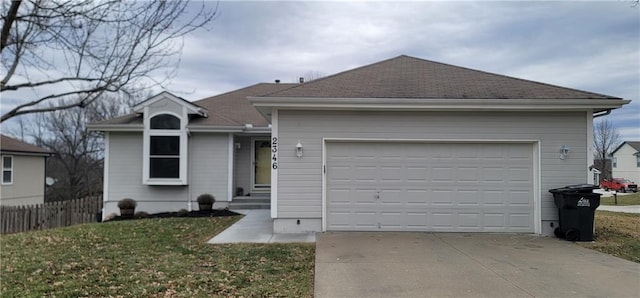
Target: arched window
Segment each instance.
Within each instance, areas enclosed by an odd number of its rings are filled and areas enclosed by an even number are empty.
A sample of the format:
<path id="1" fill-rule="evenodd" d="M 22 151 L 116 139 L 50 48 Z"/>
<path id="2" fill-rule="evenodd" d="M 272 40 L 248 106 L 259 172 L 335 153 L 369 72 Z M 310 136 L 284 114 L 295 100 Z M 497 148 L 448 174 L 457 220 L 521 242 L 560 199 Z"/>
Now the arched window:
<path id="1" fill-rule="evenodd" d="M 162 114 L 155 116 L 150 119 L 150 129 L 176 129 L 176 130 L 180 129 L 180 119 L 172 115 L 168 114 Z"/>
<path id="2" fill-rule="evenodd" d="M 153 116 L 149 119 L 149 127 L 145 129 L 146 139 L 145 166 L 145 183 L 152 185 L 165 185 L 186 184 L 186 172 L 185 168 L 186 162 L 186 134 L 182 127 L 181 119 L 173 115 L 164 113 Z"/>

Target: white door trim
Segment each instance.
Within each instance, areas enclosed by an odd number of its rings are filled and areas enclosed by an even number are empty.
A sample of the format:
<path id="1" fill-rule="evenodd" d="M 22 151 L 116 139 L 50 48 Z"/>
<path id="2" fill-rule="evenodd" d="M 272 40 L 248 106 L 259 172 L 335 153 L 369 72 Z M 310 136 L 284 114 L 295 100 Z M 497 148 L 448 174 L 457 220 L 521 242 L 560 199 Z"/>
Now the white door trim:
<path id="1" fill-rule="evenodd" d="M 327 180 L 326 175 L 327 153 L 327 143 L 336 142 L 380 142 L 403 143 L 460 143 L 483 144 L 500 143 L 507 144 L 511 143 L 528 144 L 532 144 L 533 156 L 533 189 L 534 199 L 533 203 L 534 207 L 534 231 L 537 235 L 542 233 L 541 213 L 540 168 L 540 140 L 519 139 L 515 140 L 511 139 L 398 139 L 376 138 L 323 138 L 322 141 L 322 222 L 322 231 L 326 233 L 327 221 L 327 200 L 326 196 Z"/>
<path id="2" fill-rule="evenodd" d="M 269 186 L 258 187 L 258 186 L 255 182 L 255 142 L 258 141 L 264 141 L 272 143 L 269 137 L 251 137 L 251 161 L 250 165 L 251 183 L 251 190 L 252 192 L 259 191 L 270 191 L 271 187 L 271 183 Z"/>

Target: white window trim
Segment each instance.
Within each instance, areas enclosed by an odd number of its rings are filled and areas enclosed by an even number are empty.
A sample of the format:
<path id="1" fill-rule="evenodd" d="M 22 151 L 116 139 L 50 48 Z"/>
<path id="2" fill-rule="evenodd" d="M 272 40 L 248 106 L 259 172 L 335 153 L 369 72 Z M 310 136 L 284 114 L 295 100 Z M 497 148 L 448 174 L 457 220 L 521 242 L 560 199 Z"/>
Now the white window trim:
<path id="1" fill-rule="evenodd" d="M 1 184 L 4 185 L 12 185 L 14 180 L 14 166 L 15 160 L 13 156 L 11 155 L 3 155 L 1 156 L 2 160 L 2 171 Z M 9 170 L 11 174 L 10 173 L 10 178 L 11 178 L 9 182 L 4 182 L 4 172 L 5 170 Z M 9 168 L 5 168 L 4 159 L 7 157 L 11 159 L 11 167 Z"/>
<path id="2" fill-rule="evenodd" d="M 174 113 L 166 111 L 158 112 L 151 115 L 150 116 L 148 107 L 144 107 L 144 121 L 143 144 L 143 179 L 142 183 L 146 185 L 187 185 L 188 142 L 187 126 L 188 118 L 188 113 L 187 108 L 183 107 L 181 116 Z M 180 161 L 179 178 L 150 178 L 150 136 L 180 136 Z M 180 130 L 150 129 L 150 119 L 160 114 L 168 114 L 176 117 L 180 119 Z"/>

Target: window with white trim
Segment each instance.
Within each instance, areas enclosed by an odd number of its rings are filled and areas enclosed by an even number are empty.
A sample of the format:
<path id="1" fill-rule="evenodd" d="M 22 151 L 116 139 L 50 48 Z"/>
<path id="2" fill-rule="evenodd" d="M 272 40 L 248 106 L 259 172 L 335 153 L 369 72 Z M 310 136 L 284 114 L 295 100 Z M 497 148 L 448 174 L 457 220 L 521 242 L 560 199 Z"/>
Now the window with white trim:
<path id="1" fill-rule="evenodd" d="M 144 174 L 144 183 L 150 185 L 182 185 L 186 184 L 186 135 L 181 119 L 171 114 L 164 113 L 152 116 L 149 120 L 148 128 L 146 128 L 144 162 L 145 169 Z"/>
<path id="2" fill-rule="evenodd" d="M 13 157 L 11 156 L 2 156 L 2 184 L 12 184 L 13 182 Z"/>
<path id="3" fill-rule="evenodd" d="M 618 158 L 614 157 L 612 159 L 612 166 L 613 168 L 617 168 L 617 159 Z"/>
<path id="4" fill-rule="evenodd" d="M 636 154 L 636 166 L 640 168 L 640 153 L 636 153 L 635 156 Z"/>
<path id="5" fill-rule="evenodd" d="M 180 136 L 152 136 L 150 138 L 150 147 L 149 178 L 180 178 Z"/>

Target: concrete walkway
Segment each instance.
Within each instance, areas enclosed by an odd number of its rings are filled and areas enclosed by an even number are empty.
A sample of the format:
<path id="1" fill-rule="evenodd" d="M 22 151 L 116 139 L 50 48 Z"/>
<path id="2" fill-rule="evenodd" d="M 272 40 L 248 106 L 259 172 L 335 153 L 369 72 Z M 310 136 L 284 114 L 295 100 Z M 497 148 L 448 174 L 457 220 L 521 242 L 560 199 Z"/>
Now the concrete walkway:
<path id="1" fill-rule="evenodd" d="M 233 210 L 236 212 L 244 214 L 244 217 L 234 224 L 207 242 L 211 244 L 236 243 L 275 243 L 312 242 L 316 241 L 315 233 L 295 234 L 274 234 L 272 229 L 273 225 L 270 215 L 270 210 Z"/>
<path id="2" fill-rule="evenodd" d="M 601 205 L 596 209 L 599 210 L 610 211 L 614 212 L 633 213 L 640 213 L 640 205 L 617 206 L 611 205 Z"/>
<path id="3" fill-rule="evenodd" d="M 315 264 L 315 297 L 633 297 L 640 297 L 640 264 L 625 260 L 579 246 L 578 244 L 549 237 L 519 234 L 414 233 L 377 232 L 367 233 L 352 232 L 348 233 L 318 233 Z"/>

